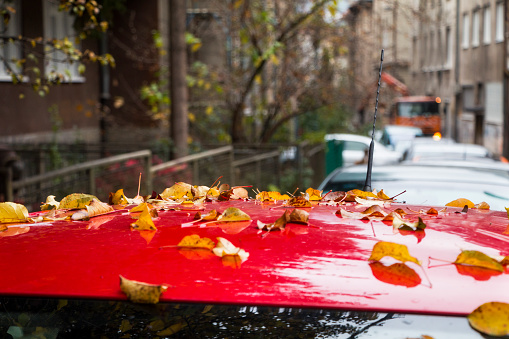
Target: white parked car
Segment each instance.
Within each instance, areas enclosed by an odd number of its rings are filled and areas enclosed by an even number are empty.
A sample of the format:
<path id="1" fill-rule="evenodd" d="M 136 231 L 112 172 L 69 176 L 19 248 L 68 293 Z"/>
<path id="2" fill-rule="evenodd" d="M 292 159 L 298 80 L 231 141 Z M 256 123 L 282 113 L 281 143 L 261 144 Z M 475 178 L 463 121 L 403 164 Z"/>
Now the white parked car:
<path id="1" fill-rule="evenodd" d="M 328 134 L 324 137 L 326 142 L 334 141 L 343 144 L 342 158 L 343 160 L 343 166 L 350 166 L 356 164 L 367 163 L 367 156 L 369 148 L 371 142 L 371 138 L 366 136 L 351 134 Z M 377 141 L 375 139 L 374 144 L 374 152 L 373 163 L 377 165 L 391 164 L 399 162 L 401 155 L 400 153 L 389 149 Z"/>

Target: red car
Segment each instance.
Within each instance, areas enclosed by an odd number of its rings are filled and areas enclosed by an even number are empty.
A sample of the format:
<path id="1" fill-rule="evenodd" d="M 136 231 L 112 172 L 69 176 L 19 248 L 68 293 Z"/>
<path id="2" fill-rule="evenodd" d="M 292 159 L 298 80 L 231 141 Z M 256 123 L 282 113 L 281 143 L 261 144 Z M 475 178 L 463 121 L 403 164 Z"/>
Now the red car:
<path id="1" fill-rule="evenodd" d="M 260 337 L 418 338 L 482 338 L 481 334 L 469 326 L 466 316 L 483 304 L 493 302 L 509 303 L 509 273 L 507 267 L 495 270 L 458 262 L 461 251 L 477 251 L 499 262 L 509 254 L 509 221 L 505 212 L 472 209 L 413 206 L 384 201 L 373 207 L 379 214 L 362 214 L 368 207 L 364 198 L 356 202 L 312 202 L 301 206 L 246 200 L 202 203 L 200 212 L 202 216 L 213 210 L 219 214 L 234 206 L 249 216 L 248 221 L 195 221 L 197 207 L 189 203 L 168 207 L 152 219 L 157 230 L 138 231 L 132 227 L 134 220 L 126 208 L 81 221 L 60 220 L 48 222 L 0 224 L 6 226 L 0 236 L 2 259 L 0 263 L 0 337 L 19 338 L 44 334 L 45 338 L 106 337 L 114 338 L 143 337 L 211 338 Z M 119 285 L 120 276 L 138 282 L 159 285 L 160 297 L 158 304 L 142 304 L 129 301 Z M 218 256 L 215 251 L 178 246 L 185 237 L 192 235 L 210 239 L 215 244 L 225 239 L 249 256 Z M 281 228 L 276 221 L 295 209 L 308 213 L 309 220 L 286 221 Z M 405 228 L 386 217 L 395 211 L 403 216 Z M 397 256 L 394 251 L 405 247 L 409 255 Z M 378 253 L 380 246 L 391 245 L 398 246 Z"/>

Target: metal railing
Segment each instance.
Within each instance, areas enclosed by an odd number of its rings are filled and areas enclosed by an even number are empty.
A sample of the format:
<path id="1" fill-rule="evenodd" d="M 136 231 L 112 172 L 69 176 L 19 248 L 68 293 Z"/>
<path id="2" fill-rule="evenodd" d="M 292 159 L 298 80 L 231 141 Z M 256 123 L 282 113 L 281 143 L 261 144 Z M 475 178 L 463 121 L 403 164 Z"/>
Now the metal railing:
<path id="1" fill-rule="evenodd" d="M 303 180 L 305 169 L 303 159 L 311 159 L 324 150 L 323 145 L 297 145 L 298 152 L 296 157 L 290 165 L 281 163 L 282 150 L 265 148 L 257 150 L 236 149 L 230 145 L 158 164 L 152 164 L 153 158 L 150 149 L 89 161 L 15 181 L 10 180 L 7 172 L 5 185 L 7 190 L 6 201 L 17 201 L 24 204 L 30 210 L 37 210 L 48 195 L 56 195 L 58 200 L 69 194 L 79 192 L 97 195 L 101 200 L 122 187 L 127 196 L 134 196 L 138 188 L 138 174 L 144 173 L 141 179 L 142 189 L 141 194 L 150 194 L 153 190 L 159 193 L 179 181 L 209 186 L 218 179 L 231 185 L 250 185 L 261 190 L 267 190 L 269 185 L 279 186 L 285 170 L 282 165 L 292 170 L 298 181 Z M 316 178 L 320 181 L 323 176 L 318 170 Z M 314 178 L 310 177 L 308 181 L 318 184 Z M 241 159 L 234 160 L 237 152 Z"/>

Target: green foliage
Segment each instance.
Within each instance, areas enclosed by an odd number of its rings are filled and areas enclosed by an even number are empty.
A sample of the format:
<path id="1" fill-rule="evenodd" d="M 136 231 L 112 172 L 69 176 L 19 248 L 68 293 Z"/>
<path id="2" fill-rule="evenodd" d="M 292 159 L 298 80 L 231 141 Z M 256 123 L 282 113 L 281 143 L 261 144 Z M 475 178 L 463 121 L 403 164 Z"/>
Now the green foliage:
<path id="1" fill-rule="evenodd" d="M 77 65 L 77 70 L 82 75 L 85 71 L 85 62 L 97 62 L 103 65 L 115 66 L 114 58 L 111 54 L 98 55 L 91 50 L 81 50 L 81 42 L 92 36 L 98 37 L 97 32 L 104 33 L 108 28 L 109 24 L 107 20 L 111 19 L 113 10 L 123 8 L 125 0 L 105 0 L 101 2 L 93 0 L 63 0 L 58 3 L 59 11 L 65 12 L 75 17 L 76 36 L 66 36 L 62 38 L 45 39 L 41 36 L 37 37 L 29 37 L 21 35 L 9 37 L 6 43 L 11 44 L 20 50 L 24 50 L 22 57 L 8 57 L 3 54 L 4 49 L 0 49 L 0 60 L 5 66 L 13 84 L 26 84 L 31 86 L 34 91 L 42 97 L 49 93 L 51 86 L 58 85 L 71 78 L 70 67 Z M 9 26 L 12 16 L 19 15 L 12 5 L 13 1 L 0 1 L 0 16 L 3 20 L 4 26 Z M 41 47 L 44 52 L 44 60 L 61 64 L 65 61 L 67 69 L 49 69 L 41 70 L 42 63 L 39 59 Z"/>

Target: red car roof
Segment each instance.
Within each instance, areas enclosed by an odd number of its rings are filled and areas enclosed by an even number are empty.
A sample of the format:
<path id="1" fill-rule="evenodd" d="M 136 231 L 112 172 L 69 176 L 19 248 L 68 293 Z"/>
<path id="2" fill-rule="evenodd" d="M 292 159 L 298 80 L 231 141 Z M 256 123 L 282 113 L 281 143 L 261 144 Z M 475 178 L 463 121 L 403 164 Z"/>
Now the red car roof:
<path id="1" fill-rule="evenodd" d="M 337 217 L 337 206 L 315 206 L 309 209 L 309 225 L 289 224 L 284 232 L 259 233 L 256 222 L 274 222 L 285 209 L 253 201 L 205 203 L 206 211 L 215 209 L 221 212 L 233 205 L 251 216 L 253 222 L 236 222 L 215 227 L 181 227 L 182 223 L 192 222 L 195 211 L 165 211 L 154 221 L 158 230 L 152 233 L 131 230 L 132 217 L 122 212 L 96 217 L 89 221 L 60 221 L 49 223 L 10 225 L 8 231 L 0 233 L 2 249 L 0 295 L 43 296 L 74 298 L 126 299 L 119 286 L 119 276 L 152 284 L 166 284 L 170 287 L 161 295 L 161 301 L 267 305 L 286 307 L 311 307 L 444 314 L 467 314 L 483 303 L 492 301 L 509 302 L 509 295 L 506 291 L 509 281 L 508 272 L 470 272 L 451 264 L 462 250 L 478 250 L 490 256 L 509 255 L 508 219 L 505 212 L 470 209 L 467 213 L 454 213 L 458 208 L 451 208 L 437 216 L 423 217 L 427 227 L 423 233 L 394 233 L 393 228 L 379 221 L 365 221 Z M 370 265 L 368 259 L 375 244 L 381 240 L 407 245 L 409 253 L 421 261 L 422 269 L 415 264 L 409 264 L 421 278 L 421 283 L 411 288 L 392 278 L 388 280 L 383 265 Z M 188 234 L 213 239 L 223 237 L 249 253 L 249 259 L 234 269 L 216 256 L 201 256 L 197 253 L 180 251 L 175 246 Z M 400 207 L 417 211 L 420 207 L 392 204 L 389 209 Z M 349 210 L 356 211 L 356 206 L 349 206 Z"/>

